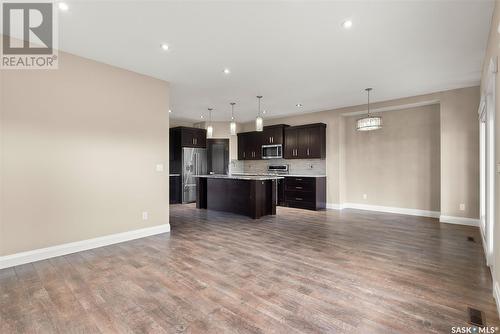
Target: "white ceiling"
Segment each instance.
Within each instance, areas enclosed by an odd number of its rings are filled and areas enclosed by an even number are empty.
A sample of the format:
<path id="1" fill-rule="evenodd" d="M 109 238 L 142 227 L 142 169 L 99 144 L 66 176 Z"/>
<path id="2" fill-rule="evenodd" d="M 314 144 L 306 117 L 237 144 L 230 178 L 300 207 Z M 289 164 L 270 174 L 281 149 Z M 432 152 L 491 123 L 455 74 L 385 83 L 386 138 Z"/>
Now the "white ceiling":
<path id="1" fill-rule="evenodd" d="M 289 2 L 267 1 L 186 2 L 138 1 L 68 1 L 69 11 L 60 13 L 60 46 L 62 50 L 169 81 L 171 85 L 171 117 L 199 120 L 209 106 L 215 108 L 213 120 L 228 120 L 230 116 L 230 101 L 236 101 L 236 116 L 238 121 L 248 121 L 256 117 L 257 95 L 263 94 L 262 106 L 268 111 L 266 117 L 316 111 L 365 103 L 364 87 L 374 87 L 372 96 L 374 101 L 403 97 L 478 84 L 493 7 L 493 1 L 354 1 L 336 2 L 297 1 Z M 341 24 L 347 17 L 353 20 L 353 27 L 349 30 L 342 29 Z M 159 48 L 163 41 L 171 47 L 166 53 Z M 225 67 L 231 70 L 231 75 L 222 74 Z M 296 107 L 297 102 L 305 106 L 300 109 Z"/>

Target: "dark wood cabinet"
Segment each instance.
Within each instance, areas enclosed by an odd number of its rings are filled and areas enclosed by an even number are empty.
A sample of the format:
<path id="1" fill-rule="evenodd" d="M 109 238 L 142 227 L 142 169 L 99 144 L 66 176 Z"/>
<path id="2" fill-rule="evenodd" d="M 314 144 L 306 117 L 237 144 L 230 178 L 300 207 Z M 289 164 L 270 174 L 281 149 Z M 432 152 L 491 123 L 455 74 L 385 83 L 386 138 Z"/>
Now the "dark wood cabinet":
<path id="1" fill-rule="evenodd" d="M 286 176 L 284 180 L 284 205 L 290 207 L 300 208 L 314 210 L 326 209 L 326 177 L 291 177 Z"/>
<path id="2" fill-rule="evenodd" d="M 169 129 L 169 144 L 170 148 L 169 155 L 169 167 L 170 173 L 182 173 L 182 147 L 202 148 L 206 148 L 206 130 L 197 128 L 185 127 L 174 127 Z"/>
<path id="3" fill-rule="evenodd" d="M 170 129 L 170 133 L 173 133 L 175 138 L 178 143 L 179 141 L 181 147 L 206 148 L 206 130 L 204 129 L 185 127 L 176 127 Z"/>
<path id="4" fill-rule="evenodd" d="M 274 145 L 283 144 L 284 142 L 284 129 L 289 126 L 288 125 L 282 124 L 276 124 L 278 125 L 265 126 L 263 131 L 261 135 L 261 141 L 262 145 Z"/>
<path id="5" fill-rule="evenodd" d="M 286 159 L 325 159 L 326 155 L 326 124 L 322 123 L 311 124 L 291 127 L 287 125 L 283 124 L 274 125 L 265 127 L 263 132 L 246 132 L 238 134 L 238 160 L 257 160 L 262 159 L 262 145 L 273 145 L 283 144 L 283 157 Z"/>
<path id="6" fill-rule="evenodd" d="M 262 144 L 261 139 L 262 137 L 261 132 L 247 132 L 243 133 L 238 133 L 238 160 L 257 160 L 261 159 L 261 148 Z"/>
<path id="7" fill-rule="evenodd" d="M 181 179 L 180 175 L 170 175 L 169 178 L 169 200 L 170 204 L 177 204 L 182 202 L 181 185 Z"/>
<path id="8" fill-rule="evenodd" d="M 285 140 L 284 143 L 284 159 L 325 159 L 326 155 L 326 124 L 320 123 L 310 124 L 285 128 L 284 133 Z"/>

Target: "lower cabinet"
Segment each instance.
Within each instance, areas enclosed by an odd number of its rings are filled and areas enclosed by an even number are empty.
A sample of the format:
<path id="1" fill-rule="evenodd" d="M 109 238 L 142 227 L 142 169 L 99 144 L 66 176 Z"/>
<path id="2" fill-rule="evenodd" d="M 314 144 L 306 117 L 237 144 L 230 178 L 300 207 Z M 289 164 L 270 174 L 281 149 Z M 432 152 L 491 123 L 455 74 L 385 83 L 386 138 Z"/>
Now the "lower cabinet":
<path id="1" fill-rule="evenodd" d="M 314 210 L 321 210 L 326 208 L 326 177 L 299 177 L 287 176 L 284 180 L 284 206 Z"/>
<path id="2" fill-rule="evenodd" d="M 182 202 L 182 198 L 181 189 L 182 185 L 181 184 L 181 179 L 180 175 L 172 175 L 168 178 L 170 179 L 169 186 L 170 199 L 169 200 L 170 204 L 178 204 Z"/>

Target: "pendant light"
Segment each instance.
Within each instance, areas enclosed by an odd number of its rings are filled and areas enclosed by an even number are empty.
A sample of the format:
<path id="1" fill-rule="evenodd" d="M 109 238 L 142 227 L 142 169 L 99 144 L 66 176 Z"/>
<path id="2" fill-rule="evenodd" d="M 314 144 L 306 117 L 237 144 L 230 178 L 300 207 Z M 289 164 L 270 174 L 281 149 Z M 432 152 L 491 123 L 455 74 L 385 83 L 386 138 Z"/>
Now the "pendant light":
<path id="1" fill-rule="evenodd" d="M 367 111 L 367 116 L 364 117 L 357 120 L 357 125 L 356 129 L 359 131 L 369 131 L 376 130 L 382 128 L 382 118 L 379 116 L 371 116 L 370 113 L 370 92 L 373 88 L 366 88 L 365 91 L 366 91 L 368 96 Z"/>
<path id="2" fill-rule="evenodd" d="M 236 135 L 236 123 L 234 119 L 234 105 L 237 103 L 232 102 L 230 103 L 231 107 L 231 114 L 230 131 L 230 135 Z"/>
<path id="3" fill-rule="evenodd" d="M 212 112 L 213 108 L 208 108 L 209 116 L 209 125 L 207 127 L 207 138 L 212 138 L 213 136 L 213 131 L 214 129 L 212 123 Z"/>
<path id="4" fill-rule="evenodd" d="M 261 132 L 263 131 L 263 119 L 261 116 L 261 98 L 264 96 L 257 96 L 258 100 L 258 115 L 255 120 L 256 131 Z"/>

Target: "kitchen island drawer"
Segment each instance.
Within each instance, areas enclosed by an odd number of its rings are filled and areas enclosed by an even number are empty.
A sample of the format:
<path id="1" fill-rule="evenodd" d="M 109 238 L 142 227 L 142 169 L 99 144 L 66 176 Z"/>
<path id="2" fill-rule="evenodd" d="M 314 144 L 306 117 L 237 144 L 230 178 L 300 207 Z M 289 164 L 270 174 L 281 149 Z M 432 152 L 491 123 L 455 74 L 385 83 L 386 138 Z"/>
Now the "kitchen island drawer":
<path id="1" fill-rule="evenodd" d="M 312 192 L 291 191 L 286 191 L 285 194 L 285 200 L 287 201 L 308 202 L 314 203 L 315 201 L 315 194 Z"/>

